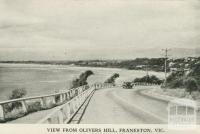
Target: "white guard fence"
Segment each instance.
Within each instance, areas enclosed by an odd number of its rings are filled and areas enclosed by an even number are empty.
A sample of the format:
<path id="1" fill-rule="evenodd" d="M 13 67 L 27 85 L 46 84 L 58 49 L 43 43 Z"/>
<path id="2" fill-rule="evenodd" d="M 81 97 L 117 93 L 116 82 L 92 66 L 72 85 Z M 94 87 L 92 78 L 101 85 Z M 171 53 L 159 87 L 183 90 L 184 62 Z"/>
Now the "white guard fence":
<path id="1" fill-rule="evenodd" d="M 18 119 L 16 118 L 22 117 L 32 112 L 36 112 L 42 110 L 49 109 L 57 106 L 57 108 L 50 114 L 46 117 L 37 123 L 68 123 L 77 111 L 89 96 L 93 93 L 95 89 L 106 88 L 113 87 L 113 85 L 104 83 L 97 83 L 99 84 L 94 84 L 90 86 L 88 85 L 83 86 L 76 88 L 68 90 L 53 94 L 40 96 L 31 97 L 16 99 L 0 102 L 0 122 L 4 123 L 5 122 L 11 120 Z"/>

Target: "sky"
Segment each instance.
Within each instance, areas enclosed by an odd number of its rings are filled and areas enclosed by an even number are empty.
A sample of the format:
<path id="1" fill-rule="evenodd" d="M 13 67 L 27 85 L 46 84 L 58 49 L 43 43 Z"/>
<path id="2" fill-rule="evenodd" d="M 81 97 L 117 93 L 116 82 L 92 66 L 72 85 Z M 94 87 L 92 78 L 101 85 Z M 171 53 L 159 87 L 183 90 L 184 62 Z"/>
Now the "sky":
<path id="1" fill-rule="evenodd" d="M 200 0 L 0 0 L 0 60 L 68 60 L 91 59 L 129 59 L 139 57 L 159 57 L 161 53 L 161 48 L 184 48 L 193 49 L 199 47 L 200 41 Z"/>

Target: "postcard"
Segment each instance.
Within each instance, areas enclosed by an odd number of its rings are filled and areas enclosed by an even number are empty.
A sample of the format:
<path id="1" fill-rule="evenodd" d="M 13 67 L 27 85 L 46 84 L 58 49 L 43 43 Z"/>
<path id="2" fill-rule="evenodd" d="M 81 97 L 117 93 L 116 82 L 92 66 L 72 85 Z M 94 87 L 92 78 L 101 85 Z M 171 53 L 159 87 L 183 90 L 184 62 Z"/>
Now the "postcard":
<path id="1" fill-rule="evenodd" d="M 0 0 L 0 134 L 103 134 L 196 134 L 200 134 L 200 10 L 200 0 L 195 0 Z"/>

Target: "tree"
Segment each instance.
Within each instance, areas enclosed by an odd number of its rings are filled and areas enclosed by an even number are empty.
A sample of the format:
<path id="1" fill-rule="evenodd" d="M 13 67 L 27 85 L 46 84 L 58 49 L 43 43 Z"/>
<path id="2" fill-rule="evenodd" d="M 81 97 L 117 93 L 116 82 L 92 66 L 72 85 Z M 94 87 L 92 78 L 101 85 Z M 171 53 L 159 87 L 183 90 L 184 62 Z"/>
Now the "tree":
<path id="1" fill-rule="evenodd" d="M 193 91 L 197 91 L 198 90 L 198 86 L 197 81 L 193 78 L 190 77 L 188 78 L 184 81 L 185 88 L 186 86 L 186 91 L 190 93 L 190 95 Z"/>
<path id="2" fill-rule="evenodd" d="M 12 90 L 12 91 L 8 97 L 10 100 L 15 99 L 21 98 L 25 96 L 27 93 L 27 91 L 26 90 L 22 88 L 23 89 L 16 89 Z M 5 104 L 4 106 L 5 110 L 4 108 L 5 112 L 10 112 L 14 109 L 22 106 L 21 102 L 13 102 L 9 104 Z"/>
<path id="3" fill-rule="evenodd" d="M 174 80 L 182 78 L 184 75 L 184 71 L 182 70 L 178 71 L 172 73 L 168 76 L 166 80 L 168 84 L 169 83 L 174 81 Z"/>
<path id="4" fill-rule="evenodd" d="M 190 73 L 187 75 L 190 77 L 192 77 L 196 79 L 199 86 L 200 84 L 200 62 L 199 62 L 195 64 L 190 68 L 192 68 Z"/>
<path id="5" fill-rule="evenodd" d="M 91 70 L 89 70 L 85 71 L 85 72 L 80 74 L 79 78 L 74 79 L 72 82 L 72 87 L 70 88 L 74 88 L 78 87 L 89 84 L 87 82 L 88 77 L 94 74 Z"/>
<path id="6" fill-rule="evenodd" d="M 115 85 L 115 81 L 120 75 L 118 73 L 114 73 L 111 77 L 107 79 L 104 83 L 109 83 Z"/>
<path id="7" fill-rule="evenodd" d="M 23 89 L 14 89 L 9 96 L 9 99 L 15 99 L 24 97 L 27 93 L 27 91 L 26 90 L 22 88 Z"/>

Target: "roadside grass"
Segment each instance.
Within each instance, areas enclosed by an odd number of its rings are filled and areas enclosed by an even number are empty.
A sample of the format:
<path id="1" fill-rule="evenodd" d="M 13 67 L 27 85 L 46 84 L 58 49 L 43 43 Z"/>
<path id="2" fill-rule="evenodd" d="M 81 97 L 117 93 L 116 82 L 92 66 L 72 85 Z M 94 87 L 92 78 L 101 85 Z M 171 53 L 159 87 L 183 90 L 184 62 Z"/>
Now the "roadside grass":
<path id="1" fill-rule="evenodd" d="M 185 91 L 185 89 L 181 88 L 172 89 L 166 88 L 155 88 L 157 89 L 153 89 L 152 92 L 158 93 L 164 95 L 175 97 L 180 98 L 185 98 L 192 99 L 200 101 L 200 92 L 198 91 L 193 91 L 190 95 L 190 93 Z"/>

